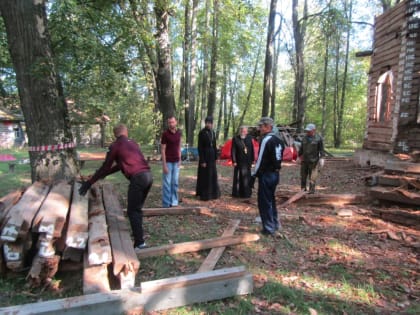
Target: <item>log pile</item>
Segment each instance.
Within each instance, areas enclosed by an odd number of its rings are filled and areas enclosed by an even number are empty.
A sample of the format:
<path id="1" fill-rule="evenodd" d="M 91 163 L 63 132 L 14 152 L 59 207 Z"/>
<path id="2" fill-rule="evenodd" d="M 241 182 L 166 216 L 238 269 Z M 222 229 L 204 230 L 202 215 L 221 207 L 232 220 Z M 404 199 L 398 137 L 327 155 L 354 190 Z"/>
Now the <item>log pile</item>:
<path id="1" fill-rule="evenodd" d="M 420 163 L 415 163 L 407 161 L 388 161 L 385 166 L 384 171 L 379 173 L 375 173 L 371 178 L 366 178 L 372 186 L 370 190 L 370 196 L 384 203 L 391 203 L 405 208 L 403 209 L 373 209 L 374 213 L 387 220 L 420 229 L 420 211 L 418 210 L 420 206 Z"/>

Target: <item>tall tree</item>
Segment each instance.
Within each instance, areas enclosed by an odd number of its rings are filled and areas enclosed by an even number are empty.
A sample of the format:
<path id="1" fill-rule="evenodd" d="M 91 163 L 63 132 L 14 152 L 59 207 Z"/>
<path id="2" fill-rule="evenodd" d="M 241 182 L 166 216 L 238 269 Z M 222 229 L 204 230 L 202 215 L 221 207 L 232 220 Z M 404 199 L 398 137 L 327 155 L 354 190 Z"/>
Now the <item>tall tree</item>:
<path id="1" fill-rule="evenodd" d="M 294 106 L 295 120 L 297 124 L 297 129 L 301 131 L 305 120 L 306 97 L 305 76 L 305 69 L 304 50 L 307 20 L 307 13 L 308 11 L 307 0 L 304 0 L 303 9 L 303 16 L 299 18 L 298 10 L 299 6 L 299 0 L 292 0 L 292 17 L 295 52 L 295 77 L 294 100 Z"/>
<path id="2" fill-rule="evenodd" d="M 383 11 L 384 12 L 388 11 L 391 7 L 400 2 L 399 0 L 380 0 L 380 3 L 382 7 Z"/>
<path id="3" fill-rule="evenodd" d="M 263 117 L 268 116 L 270 107 L 271 100 L 272 94 L 271 96 L 272 82 L 273 68 L 274 46 L 274 35 L 275 19 L 277 3 L 277 0 L 271 0 L 270 5 L 269 20 L 267 32 L 266 51 L 265 58 L 265 62 L 263 86 L 263 98 L 262 115 Z"/>
<path id="4" fill-rule="evenodd" d="M 169 32 L 170 1 L 166 0 L 156 0 L 155 3 L 154 10 L 156 17 L 156 29 L 157 51 L 157 59 L 158 63 L 157 76 L 157 87 L 159 107 L 162 114 L 163 125 L 169 117 L 175 114 L 175 101 L 172 81 L 171 50 Z"/>
<path id="5" fill-rule="evenodd" d="M 15 69 L 21 105 L 25 120 L 29 142 L 32 180 L 49 179 L 55 180 L 73 178 L 77 172 L 74 148 L 69 148 L 54 150 L 48 150 L 45 146 L 56 146 L 60 145 L 71 146 L 74 140 L 71 133 L 67 110 L 60 81 L 55 68 L 48 29 L 45 1 L 15 0 L 17 1 L 0 1 L 0 9 L 6 28 L 10 54 Z"/>
<path id="6" fill-rule="evenodd" d="M 207 109 L 207 116 L 213 116 L 215 108 L 216 101 L 217 83 L 217 73 L 218 51 L 218 39 L 219 33 L 218 35 L 219 21 L 219 0 L 213 0 L 213 13 L 212 36 L 211 60 L 210 65 L 210 81 L 208 94 Z"/>

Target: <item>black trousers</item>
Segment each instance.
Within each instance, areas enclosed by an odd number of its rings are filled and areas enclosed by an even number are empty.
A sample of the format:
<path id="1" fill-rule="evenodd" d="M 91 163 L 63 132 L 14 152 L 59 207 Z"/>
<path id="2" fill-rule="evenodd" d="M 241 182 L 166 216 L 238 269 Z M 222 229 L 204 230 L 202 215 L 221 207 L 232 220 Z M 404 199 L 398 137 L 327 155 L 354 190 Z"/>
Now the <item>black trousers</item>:
<path id="1" fill-rule="evenodd" d="M 143 216 L 142 209 L 153 182 L 153 180 L 151 172 L 143 172 L 131 177 L 129 186 L 128 190 L 127 205 L 127 212 L 129 219 L 134 239 L 134 246 L 144 243 L 143 232 Z"/>
<path id="2" fill-rule="evenodd" d="M 250 188 L 251 172 L 251 168 L 246 165 L 242 166 L 238 165 L 234 167 L 233 183 L 232 190 L 232 196 L 235 197 L 247 198 L 251 197 L 252 193 L 251 186 Z"/>

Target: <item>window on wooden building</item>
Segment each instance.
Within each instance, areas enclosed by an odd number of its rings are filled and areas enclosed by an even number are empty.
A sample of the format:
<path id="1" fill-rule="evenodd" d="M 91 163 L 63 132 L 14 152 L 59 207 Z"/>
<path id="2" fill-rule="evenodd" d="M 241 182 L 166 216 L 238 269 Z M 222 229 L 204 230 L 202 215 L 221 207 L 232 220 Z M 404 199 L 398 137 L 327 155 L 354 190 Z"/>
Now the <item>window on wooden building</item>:
<path id="1" fill-rule="evenodd" d="M 380 76 L 377 82 L 375 103 L 376 107 L 375 120 L 379 122 L 390 121 L 391 119 L 391 102 L 393 98 L 393 91 L 392 87 L 393 83 L 393 75 L 391 69 Z"/>

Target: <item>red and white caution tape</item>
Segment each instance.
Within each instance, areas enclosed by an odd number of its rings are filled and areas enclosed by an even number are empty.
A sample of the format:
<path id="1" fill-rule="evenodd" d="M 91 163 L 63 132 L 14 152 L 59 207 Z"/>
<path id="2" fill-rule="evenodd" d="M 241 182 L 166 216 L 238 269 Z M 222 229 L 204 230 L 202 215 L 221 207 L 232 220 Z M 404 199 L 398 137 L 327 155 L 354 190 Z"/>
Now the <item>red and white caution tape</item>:
<path id="1" fill-rule="evenodd" d="M 32 146 L 31 145 L 28 149 L 28 151 L 42 152 L 40 151 L 49 151 L 62 150 L 66 149 L 73 148 L 76 146 L 75 143 L 61 143 L 63 144 L 50 145 Z"/>

